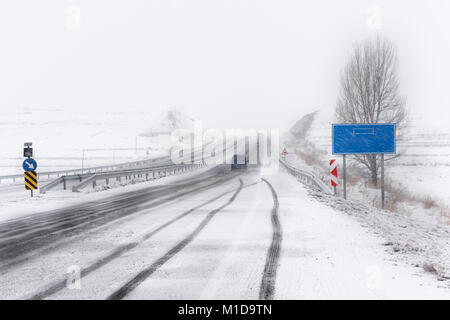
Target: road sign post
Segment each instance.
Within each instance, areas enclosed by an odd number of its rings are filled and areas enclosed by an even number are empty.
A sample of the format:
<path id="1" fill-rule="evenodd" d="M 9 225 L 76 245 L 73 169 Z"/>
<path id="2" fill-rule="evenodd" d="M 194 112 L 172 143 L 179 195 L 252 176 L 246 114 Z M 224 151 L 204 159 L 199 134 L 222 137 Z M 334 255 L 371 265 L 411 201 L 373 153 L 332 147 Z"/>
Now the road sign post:
<path id="1" fill-rule="evenodd" d="M 382 207 L 384 210 L 385 202 L 385 198 L 384 181 L 384 154 L 381 154 L 381 193 Z"/>
<path id="2" fill-rule="evenodd" d="M 346 200 L 346 154 L 381 154 L 381 199 L 383 209 L 385 204 L 384 179 L 384 154 L 396 154 L 396 127 L 395 123 L 375 123 L 373 124 L 332 124 L 332 153 L 338 155 L 343 155 L 343 183 L 344 197 Z"/>
<path id="3" fill-rule="evenodd" d="M 24 142 L 24 151 L 23 156 L 27 158 L 23 162 L 22 166 L 24 170 L 24 175 L 25 189 L 30 191 L 31 197 L 33 197 L 33 190 L 38 188 L 37 176 L 37 172 L 35 171 L 37 167 L 37 162 L 32 158 L 33 154 L 32 143 L 30 142 Z"/>
<path id="4" fill-rule="evenodd" d="M 344 153 L 343 158 L 343 196 L 345 200 L 346 198 L 346 156 Z"/>

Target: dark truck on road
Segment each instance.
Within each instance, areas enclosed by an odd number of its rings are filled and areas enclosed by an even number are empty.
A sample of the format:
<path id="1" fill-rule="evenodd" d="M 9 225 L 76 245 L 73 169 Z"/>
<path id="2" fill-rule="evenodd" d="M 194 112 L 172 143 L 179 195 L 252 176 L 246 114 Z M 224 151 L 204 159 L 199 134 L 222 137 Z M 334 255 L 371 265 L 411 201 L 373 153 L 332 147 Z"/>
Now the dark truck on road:
<path id="1" fill-rule="evenodd" d="M 248 157 L 245 155 L 241 155 L 235 154 L 233 157 L 233 161 L 231 165 L 231 169 L 233 170 L 238 169 L 247 169 L 248 161 Z"/>

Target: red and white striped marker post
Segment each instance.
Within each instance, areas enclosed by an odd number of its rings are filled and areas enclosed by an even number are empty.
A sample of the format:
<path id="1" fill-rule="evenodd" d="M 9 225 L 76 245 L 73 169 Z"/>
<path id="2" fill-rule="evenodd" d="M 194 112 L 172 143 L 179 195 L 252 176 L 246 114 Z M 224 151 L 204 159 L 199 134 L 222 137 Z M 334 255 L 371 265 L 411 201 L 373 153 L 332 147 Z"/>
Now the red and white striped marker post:
<path id="1" fill-rule="evenodd" d="M 337 190 L 336 188 L 338 184 L 338 178 L 337 167 L 337 163 L 335 159 L 331 159 L 330 162 L 331 183 L 334 189 L 334 195 L 337 195 Z"/>

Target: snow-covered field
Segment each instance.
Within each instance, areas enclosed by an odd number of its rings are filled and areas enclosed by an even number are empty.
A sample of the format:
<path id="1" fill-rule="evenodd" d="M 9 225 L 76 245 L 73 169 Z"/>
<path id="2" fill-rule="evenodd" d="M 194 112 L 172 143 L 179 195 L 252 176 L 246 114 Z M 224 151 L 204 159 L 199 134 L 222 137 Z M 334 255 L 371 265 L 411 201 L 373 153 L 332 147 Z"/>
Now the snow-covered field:
<path id="1" fill-rule="evenodd" d="M 23 148 L 24 142 L 33 142 L 34 156 L 38 163 L 38 171 L 45 171 L 60 170 L 105 165 L 143 159 L 167 154 L 170 143 L 170 132 L 178 127 L 191 128 L 193 120 L 176 110 L 171 109 L 161 113 L 129 111 L 117 112 L 79 112 L 75 110 L 69 112 L 56 109 L 47 109 L 25 108 L 20 110 L 5 112 L 0 112 L 0 136 L 2 141 L 0 151 L 0 175 L 17 174 L 22 174 Z"/>

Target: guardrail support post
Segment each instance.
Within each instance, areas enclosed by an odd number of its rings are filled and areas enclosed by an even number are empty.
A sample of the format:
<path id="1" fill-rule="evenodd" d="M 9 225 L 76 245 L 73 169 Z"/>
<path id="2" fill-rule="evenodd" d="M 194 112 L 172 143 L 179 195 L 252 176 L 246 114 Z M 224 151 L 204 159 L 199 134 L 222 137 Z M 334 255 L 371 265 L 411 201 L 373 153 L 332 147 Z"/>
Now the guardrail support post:
<path id="1" fill-rule="evenodd" d="M 96 182 L 97 181 L 93 180 L 93 184 L 92 185 L 94 189 L 96 186 Z"/>
<path id="2" fill-rule="evenodd" d="M 109 185 L 109 178 L 106 178 L 106 184 Z"/>
<path id="3" fill-rule="evenodd" d="M 63 183 L 63 190 L 66 190 L 66 180 L 64 176 L 62 177 Z"/>

